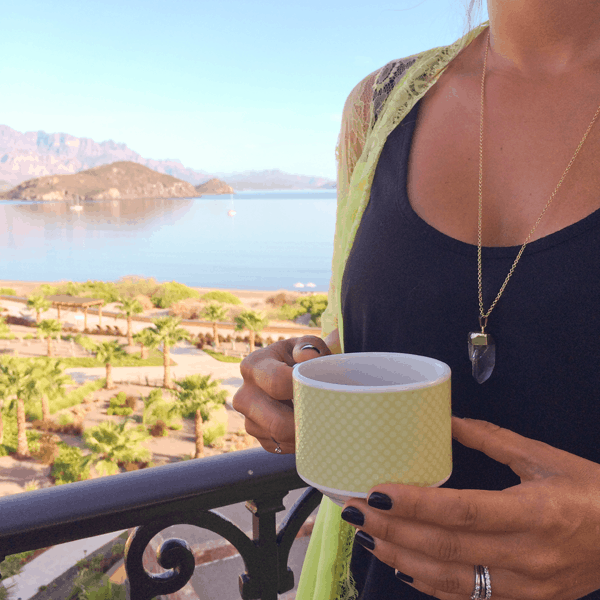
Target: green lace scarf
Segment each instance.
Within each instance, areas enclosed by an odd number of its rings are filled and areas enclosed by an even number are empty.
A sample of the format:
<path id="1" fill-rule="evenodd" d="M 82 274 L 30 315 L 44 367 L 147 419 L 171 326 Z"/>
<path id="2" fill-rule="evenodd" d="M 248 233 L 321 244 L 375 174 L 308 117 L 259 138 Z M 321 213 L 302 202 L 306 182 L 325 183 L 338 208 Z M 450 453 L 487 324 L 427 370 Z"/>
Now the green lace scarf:
<path id="1" fill-rule="evenodd" d="M 328 307 L 322 318 L 323 338 L 338 327 L 343 350 L 343 328 L 340 297 L 342 276 L 360 220 L 369 200 L 375 169 L 387 137 L 410 111 L 416 103 L 437 80 L 450 61 L 488 26 L 488 21 L 449 46 L 433 49 L 400 61 L 393 61 L 363 80 L 352 92 L 346 103 L 336 154 L 338 159 L 338 203 L 331 278 Z M 357 593 L 350 571 L 350 561 L 355 529 L 341 519 L 341 508 L 324 496 L 319 510 L 305 559 L 298 587 L 297 600 L 356 600 Z"/>

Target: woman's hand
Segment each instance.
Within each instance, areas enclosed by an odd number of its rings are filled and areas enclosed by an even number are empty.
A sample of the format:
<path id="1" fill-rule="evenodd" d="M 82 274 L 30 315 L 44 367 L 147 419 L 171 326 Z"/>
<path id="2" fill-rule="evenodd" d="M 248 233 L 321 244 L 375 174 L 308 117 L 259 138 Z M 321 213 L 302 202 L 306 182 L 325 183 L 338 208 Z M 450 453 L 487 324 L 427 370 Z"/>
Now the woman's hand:
<path id="1" fill-rule="evenodd" d="M 371 490 L 367 501 L 353 499 L 345 505 L 356 510 L 343 513 L 361 530 L 356 539 L 382 561 L 400 571 L 399 577 L 424 593 L 445 600 L 468 599 L 473 593 L 475 585 L 474 565 L 486 565 L 489 569 L 493 598 L 499 600 L 503 598 L 537 600 L 574 600 L 600 588 L 600 465 L 482 421 L 453 418 L 453 436 L 463 445 L 480 451 L 511 468 L 521 479 L 521 484 L 502 491 L 456 490 L 444 488 L 424 488 L 392 484 L 378 485 Z M 364 524 L 360 524 L 362 512 Z"/>
<path id="2" fill-rule="evenodd" d="M 295 364 L 332 353 L 327 345 L 322 339 L 315 336 L 304 336 L 274 343 L 265 348 L 255 351 L 242 361 L 240 368 L 244 383 L 235 394 L 233 400 L 233 407 L 245 416 L 245 426 L 247 433 L 257 438 L 265 450 L 273 453 L 279 443 L 282 453 L 295 453 L 295 434 L 292 399 L 293 395 L 292 378 L 292 371 Z"/>

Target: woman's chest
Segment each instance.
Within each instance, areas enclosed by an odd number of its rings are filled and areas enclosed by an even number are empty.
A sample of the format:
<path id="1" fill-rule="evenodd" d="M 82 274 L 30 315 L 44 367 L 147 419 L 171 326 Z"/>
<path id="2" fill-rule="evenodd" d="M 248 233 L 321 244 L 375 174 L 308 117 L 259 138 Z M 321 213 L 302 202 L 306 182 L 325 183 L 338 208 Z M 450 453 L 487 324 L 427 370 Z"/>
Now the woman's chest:
<path id="1" fill-rule="evenodd" d="M 509 88 L 492 78 L 486 87 L 483 126 L 481 131 L 481 88 L 465 78 L 454 78 L 450 75 L 433 86 L 422 99 L 410 153 L 406 190 L 412 207 L 421 218 L 444 234 L 468 243 L 477 244 L 477 227 L 480 187 L 483 213 L 482 237 L 484 246 L 522 245 L 554 192 L 554 198 L 530 239 L 535 240 L 579 221 L 600 207 L 600 122 L 593 125 L 584 143 L 581 139 L 590 125 L 600 99 L 590 94 L 582 98 L 571 93 L 568 98 L 545 97 L 540 88 Z M 483 130 L 483 145 L 479 144 Z"/>

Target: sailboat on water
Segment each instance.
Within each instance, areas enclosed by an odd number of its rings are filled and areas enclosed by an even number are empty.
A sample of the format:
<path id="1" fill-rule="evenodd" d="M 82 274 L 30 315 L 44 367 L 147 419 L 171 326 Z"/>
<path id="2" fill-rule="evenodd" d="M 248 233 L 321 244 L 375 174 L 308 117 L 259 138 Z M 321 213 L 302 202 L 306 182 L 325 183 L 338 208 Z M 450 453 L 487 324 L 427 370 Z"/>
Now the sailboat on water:
<path id="1" fill-rule="evenodd" d="M 227 211 L 228 216 L 233 217 L 236 215 L 236 212 L 234 208 L 232 208 Z M 233 207 L 233 198 L 231 193 L 230 195 L 230 200 Z"/>
<path id="2" fill-rule="evenodd" d="M 80 196 L 76 195 L 76 204 L 71 205 L 69 206 L 70 210 L 75 211 L 81 211 L 83 210 L 83 206 L 79 204 L 79 197 Z"/>

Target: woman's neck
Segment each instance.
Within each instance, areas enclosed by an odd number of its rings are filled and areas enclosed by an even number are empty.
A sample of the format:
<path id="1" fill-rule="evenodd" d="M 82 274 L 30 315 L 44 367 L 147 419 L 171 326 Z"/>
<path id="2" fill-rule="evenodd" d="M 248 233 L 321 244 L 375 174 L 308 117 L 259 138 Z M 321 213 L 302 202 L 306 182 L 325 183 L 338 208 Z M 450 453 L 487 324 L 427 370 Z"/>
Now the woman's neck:
<path id="1" fill-rule="evenodd" d="M 487 0 L 490 23 L 490 67 L 514 76 L 540 78 L 561 76 L 577 69 L 600 69 L 600 37 L 598 27 L 600 20 L 600 3 L 596 0 Z"/>

